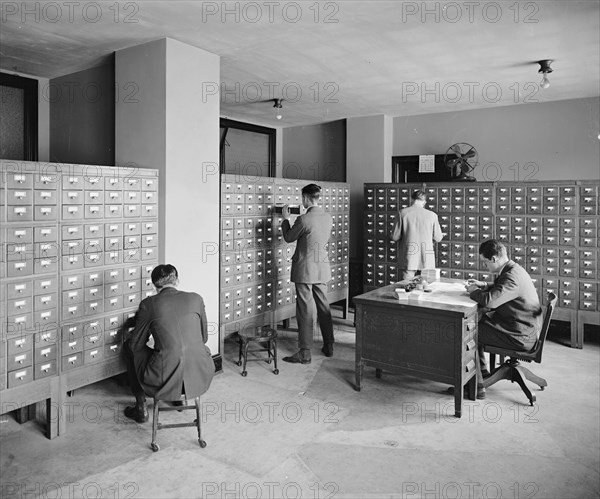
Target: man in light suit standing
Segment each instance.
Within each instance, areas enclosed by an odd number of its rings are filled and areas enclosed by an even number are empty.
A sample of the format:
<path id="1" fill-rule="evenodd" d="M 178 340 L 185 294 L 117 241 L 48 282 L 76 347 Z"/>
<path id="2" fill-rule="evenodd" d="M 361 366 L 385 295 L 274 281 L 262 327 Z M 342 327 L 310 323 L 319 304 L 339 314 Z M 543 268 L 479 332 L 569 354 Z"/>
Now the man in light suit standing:
<path id="1" fill-rule="evenodd" d="M 433 243 L 441 241 L 444 235 L 441 230 L 437 216 L 433 211 L 425 209 L 426 195 L 422 190 L 415 190 L 412 195 L 413 202 L 411 206 L 399 211 L 398 218 L 392 236 L 393 241 L 399 241 L 398 262 L 399 276 L 401 281 L 413 279 L 417 270 L 435 268 L 435 257 Z"/>
<path id="2" fill-rule="evenodd" d="M 307 212 L 297 217 L 294 225 L 290 226 L 290 211 L 287 205 L 283 207 L 282 214 L 284 219 L 281 226 L 284 240 L 289 243 L 297 241 L 295 252 L 292 258 L 291 281 L 295 283 L 297 297 L 296 304 L 296 315 L 299 332 L 299 351 L 291 356 L 282 358 L 285 362 L 310 364 L 313 341 L 314 307 L 313 300 L 316 305 L 317 316 L 324 342 L 322 351 L 328 358 L 333 355 L 334 334 L 331 313 L 327 297 L 327 282 L 332 278 L 327 248 L 332 228 L 332 217 L 318 205 L 322 189 L 317 184 L 309 184 L 302 189 L 302 203 Z"/>

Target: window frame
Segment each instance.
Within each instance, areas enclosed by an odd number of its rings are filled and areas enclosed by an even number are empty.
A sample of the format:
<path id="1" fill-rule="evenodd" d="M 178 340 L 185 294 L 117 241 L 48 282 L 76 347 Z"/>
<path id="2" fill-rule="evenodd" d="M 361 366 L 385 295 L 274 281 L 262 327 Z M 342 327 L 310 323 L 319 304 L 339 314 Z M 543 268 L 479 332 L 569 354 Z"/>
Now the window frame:
<path id="1" fill-rule="evenodd" d="M 219 149 L 220 153 L 219 160 L 220 173 L 224 175 L 225 157 L 225 149 L 224 145 L 227 135 L 227 130 L 231 128 L 241 130 L 267 135 L 269 139 L 268 164 L 268 177 L 275 177 L 276 149 L 276 129 L 266 127 L 258 125 L 241 122 L 225 118 L 220 118 L 220 128 L 225 128 L 225 132 L 222 138 L 220 138 L 220 144 Z"/>

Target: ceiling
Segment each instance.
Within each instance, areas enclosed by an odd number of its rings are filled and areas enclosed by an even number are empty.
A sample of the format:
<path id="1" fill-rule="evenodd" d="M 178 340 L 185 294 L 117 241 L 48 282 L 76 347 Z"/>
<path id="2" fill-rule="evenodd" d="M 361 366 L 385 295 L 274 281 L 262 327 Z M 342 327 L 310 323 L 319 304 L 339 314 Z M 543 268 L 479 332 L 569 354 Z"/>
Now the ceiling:
<path id="1" fill-rule="evenodd" d="M 221 115 L 232 119 L 279 127 L 309 125 L 346 118 L 381 114 L 402 116 L 600 96 L 600 0 L 576 1 L 425 2 L 383 1 L 263 1 L 241 2 L 161 1 L 111 2 L 3 2 L 0 41 L 0 69 L 52 79 L 100 64 L 114 51 L 167 36 L 221 56 Z M 539 89 L 538 59 L 553 59 L 550 89 Z M 266 100 L 283 97 L 283 120 L 276 120 L 272 102 Z"/>

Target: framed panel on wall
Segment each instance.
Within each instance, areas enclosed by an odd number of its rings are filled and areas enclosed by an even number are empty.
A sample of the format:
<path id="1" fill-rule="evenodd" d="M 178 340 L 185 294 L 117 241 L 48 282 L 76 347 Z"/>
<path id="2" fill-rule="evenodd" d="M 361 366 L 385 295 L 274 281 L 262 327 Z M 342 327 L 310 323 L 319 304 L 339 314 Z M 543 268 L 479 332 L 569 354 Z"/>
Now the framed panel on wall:
<path id="1" fill-rule="evenodd" d="M 419 173 L 419 155 L 401 156 L 396 156 L 392 157 L 392 183 L 436 182 L 447 182 L 452 181 L 451 171 L 444 165 L 444 154 L 440 155 L 435 155 L 434 166 L 435 171 L 431 173 Z"/>

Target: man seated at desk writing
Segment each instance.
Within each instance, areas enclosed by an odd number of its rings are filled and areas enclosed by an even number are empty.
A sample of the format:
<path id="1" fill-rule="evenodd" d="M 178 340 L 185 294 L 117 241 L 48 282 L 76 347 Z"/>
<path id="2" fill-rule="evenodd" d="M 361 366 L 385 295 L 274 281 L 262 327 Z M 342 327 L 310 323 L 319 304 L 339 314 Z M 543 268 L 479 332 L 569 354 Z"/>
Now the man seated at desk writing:
<path id="1" fill-rule="evenodd" d="M 521 266 L 508 258 L 506 247 L 499 241 L 491 239 L 480 244 L 479 255 L 489 271 L 497 276 L 491 284 L 470 279 L 466 287 L 471 299 L 478 303 L 481 313 L 478 329 L 478 343 L 479 363 L 477 371 L 477 399 L 485 399 L 485 389 L 483 385 L 483 377 L 489 375 L 484 354 L 484 345 L 497 346 L 515 350 L 530 351 L 534 346 L 542 327 L 543 315 L 538 296 L 531 277 Z"/>

